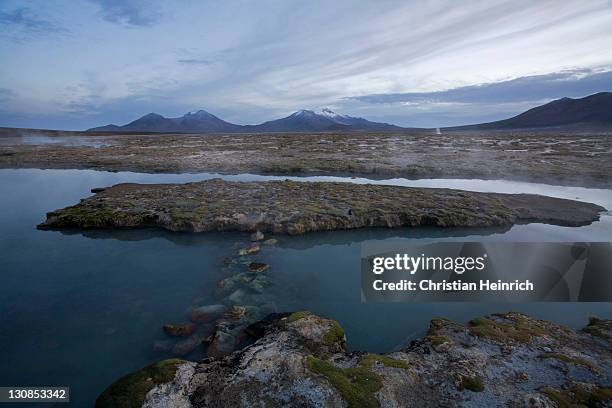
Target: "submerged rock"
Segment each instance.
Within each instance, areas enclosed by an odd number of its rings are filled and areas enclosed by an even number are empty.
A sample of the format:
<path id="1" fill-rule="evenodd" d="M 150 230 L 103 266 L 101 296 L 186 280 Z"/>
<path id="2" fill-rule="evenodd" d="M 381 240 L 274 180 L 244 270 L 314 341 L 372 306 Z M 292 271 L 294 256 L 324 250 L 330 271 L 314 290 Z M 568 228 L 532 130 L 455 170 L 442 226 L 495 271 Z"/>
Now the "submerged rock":
<path id="1" fill-rule="evenodd" d="M 278 240 L 274 238 L 271 238 L 264 241 L 263 240 L 263 244 L 271 246 L 276 245 L 278 242 Z"/>
<path id="2" fill-rule="evenodd" d="M 223 297 L 228 295 L 239 289 L 244 288 L 257 293 L 263 293 L 271 284 L 269 277 L 265 274 L 252 273 L 248 272 L 242 272 L 223 279 L 218 282 L 215 292 L 215 295 L 219 297 Z"/>
<path id="3" fill-rule="evenodd" d="M 232 304 L 236 304 L 240 305 L 241 304 L 252 303 L 251 300 L 254 296 L 247 290 L 243 288 L 239 288 L 226 297 L 225 299 L 228 303 Z"/>
<path id="4" fill-rule="evenodd" d="M 195 324 L 185 323 L 187 324 L 166 324 L 162 327 L 165 333 L 171 336 L 188 336 L 194 333 L 195 329 Z"/>
<path id="5" fill-rule="evenodd" d="M 251 241 L 262 241 L 264 238 L 264 234 L 260 231 L 259 230 L 255 232 L 250 236 Z"/>
<path id="6" fill-rule="evenodd" d="M 239 251 L 239 255 L 241 256 L 245 256 L 254 254 L 260 252 L 260 246 L 256 244 L 254 244 L 250 246 L 249 247 L 240 249 Z"/>
<path id="7" fill-rule="evenodd" d="M 185 406 L 190 407 L 249 407 L 253 406 L 354 407 L 482 407 L 499 406 L 512 407 L 609 406 L 612 401 L 612 366 L 611 339 L 607 337 L 610 321 L 598 319 L 584 331 L 575 331 L 553 323 L 534 319 L 519 313 L 496 314 L 472 320 L 469 324 L 463 325 L 444 319 L 434 319 L 425 337 L 396 352 L 384 355 L 345 351 L 345 334 L 337 322 L 306 312 L 298 312 L 291 314 L 276 314 L 250 326 L 241 332 L 253 336 L 254 343 L 229 355 L 225 354 L 237 340 L 231 329 L 223 328 L 216 333 L 212 355 L 220 356 L 197 363 L 176 364 L 173 369 L 176 375 L 165 375 L 165 382 L 155 380 L 144 398 L 143 407 Z M 107 398 L 118 388 L 127 396 L 131 387 L 140 387 L 139 381 L 126 381 L 127 376 L 102 394 Z M 141 379 L 149 375 L 138 372 L 130 376 Z M 167 401 L 182 401 L 185 405 L 169 405 Z"/>
<path id="8" fill-rule="evenodd" d="M 210 343 L 208 346 L 207 353 L 209 357 L 219 358 L 226 356 L 230 354 L 234 351 L 237 344 L 237 330 L 217 330 Z"/>
<path id="9" fill-rule="evenodd" d="M 251 262 L 248 267 L 249 272 L 258 273 L 264 272 L 269 269 L 269 265 L 264 263 L 256 262 Z"/>
<path id="10" fill-rule="evenodd" d="M 173 348 L 172 352 L 174 356 L 184 357 L 192 353 L 197 348 L 202 345 L 206 337 L 203 333 L 196 333 L 187 338 L 176 343 Z"/>
<path id="11" fill-rule="evenodd" d="M 166 339 L 164 340 L 158 340 L 154 341 L 153 346 L 153 350 L 156 352 L 166 352 L 171 350 L 173 346 L 172 342 L 170 340 Z"/>
<path id="12" fill-rule="evenodd" d="M 200 182 L 181 184 L 117 184 L 73 206 L 47 213 L 47 220 L 39 225 L 40 229 L 83 228 L 119 228 L 158 227 L 174 231 L 244 231 L 255 232 L 255 238 L 263 239 L 262 231 L 280 234 L 301 234 L 309 232 L 372 227 L 434 226 L 441 227 L 473 227 L 508 226 L 519 223 L 537 222 L 568 226 L 585 225 L 597 220 L 604 208 L 590 203 L 534 195 L 483 193 L 454 190 L 342 183 L 277 181 L 263 182 L 231 182 L 215 179 Z"/>
<path id="13" fill-rule="evenodd" d="M 243 306 L 235 305 L 224 315 L 230 319 L 235 320 L 239 320 L 243 318 L 246 314 L 247 312 L 247 308 Z"/>
<path id="14" fill-rule="evenodd" d="M 202 306 L 195 308 L 190 311 L 189 316 L 190 320 L 197 323 L 208 323 L 213 321 L 217 319 L 227 310 L 227 306 L 219 304 L 210 305 Z"/>

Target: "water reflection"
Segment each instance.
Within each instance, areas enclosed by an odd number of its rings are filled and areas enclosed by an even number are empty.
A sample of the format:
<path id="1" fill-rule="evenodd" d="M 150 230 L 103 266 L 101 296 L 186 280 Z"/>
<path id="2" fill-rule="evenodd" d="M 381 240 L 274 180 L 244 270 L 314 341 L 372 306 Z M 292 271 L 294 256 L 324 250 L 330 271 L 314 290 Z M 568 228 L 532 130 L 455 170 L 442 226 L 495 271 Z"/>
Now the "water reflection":
<path id="1" fill-rule="evenodd" d="M 408 239 L 471 238 L 480 238 L 508 232 L 512 227 L 466 228 L 448 228 L 420 227 L 418 228 L 366 228 L 351 230 L 329 231 L 315 232 L 298 236 L 274 236 L 278 240 L 277 247 L 289 249 L 307 249 L 322 245 L 339 245 L 358 244 L 370 240 L 382 240 L 395 238 Z M 142 228 L 144 229 L 108 230 L 90 230 L 68 229 L 57 231 L 64 235 L 79 235 L 91 239 L 115 239 L 121 241 L 142 241 L 161 238 L 169 241 L 177 245 L 191 246 L 200 245 L 211 246 L 218 242 L 220 237 L 238 242 L 249 241 L 250 234 L 237 232 L 216 232 L 196 233 L 173 232 L 157 228 Z"/>

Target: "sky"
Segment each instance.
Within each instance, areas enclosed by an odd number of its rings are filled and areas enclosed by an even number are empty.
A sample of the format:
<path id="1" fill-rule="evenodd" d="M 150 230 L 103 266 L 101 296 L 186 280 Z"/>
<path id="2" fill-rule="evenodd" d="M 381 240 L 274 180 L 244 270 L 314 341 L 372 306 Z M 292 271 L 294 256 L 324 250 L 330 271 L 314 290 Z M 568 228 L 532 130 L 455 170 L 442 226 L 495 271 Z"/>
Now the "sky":
<path id="1" fill-rule="evenodd" d="M 297 110 L 330 108 L 336 112 L 404 126 L 433 127 L 476 123 L 506 118 L 559 97 L 580 97 L 601 91 L 612 91 L 612 1 L 594 0 L 430 1 L 288 0 L 204 0 L 200 1 L 114 0 L 23 1 L 1 0 L 0 5 L 0 126 L 78 130 L 109 123 L 124 124 L 152 111 L 172 118 L 201 108 L 235 124 L 254 124 L 285 116 Z"/>

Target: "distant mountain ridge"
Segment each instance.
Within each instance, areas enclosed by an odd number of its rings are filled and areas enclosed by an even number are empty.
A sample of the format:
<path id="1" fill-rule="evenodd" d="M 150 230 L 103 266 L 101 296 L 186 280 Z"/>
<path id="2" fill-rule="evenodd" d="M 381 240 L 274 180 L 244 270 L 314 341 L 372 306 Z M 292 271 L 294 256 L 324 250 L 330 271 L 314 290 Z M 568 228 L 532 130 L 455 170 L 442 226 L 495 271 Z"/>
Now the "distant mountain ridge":
<path id="1" fill-rule="evenodd" d="M 155 113 L 150 113 L 123 126 L 109 125 L 88 129 L 89 132 L 166 132 L 189 133 L 273 132 L 380 131 L 418 130 L 414 128 L 406 128 L 386 123 L 373 122 L 363 118 L 339 114 L 325 107 L 319 113 L 312 110 L 300 110 L 284 118 L 269 121 L 256 125 L 238 125 L 223 120 L 203 110 L 188 113 L 179 118 L 167 118 Z M 601 92 L 581 98 L 561 98 L 531 109 L 509 119 L 479 124 L 449 127 L 444 127 L 444 131 L 461 130 L 480 130 L 544 129 L 549 128 L 591 129 L 612 128 L 612 92 Z"/>
<path id="2" fill-rule="evenodd" d="M 86 130 L 92 132 L 116 132 L 120 131 L 137 132 L 167 132 L 188 133 L 243 132 L 310 132 L 333 131 L 362 131 L 366 130 L 377 131 L 404 130 L 404 128 L 390 124 L 369 121 L 363 118 L 342 115 L 325 108 L 319 113 L 309 110 L 300 110 L 284 118 L 274 120 L 255 125 L 238 125 L 227 122 L 203 110 L 188 113 L 181 117 L 175 118 L 167 118 L 155 113 L 150 113 L 125 125 L 121 126 L 111 124 Z"/>
<path id="3" fill-rule="evenodd" d="M 590 128 L 612 128 L 612 92 L 601 92 L 581 98 L 561 98 L 531 109 L 509 119 L 479 124 L 444 128 L 448 130 L 492 129 L 524 129 L 547 128 L 564 127 L 589 129 Z"/>
<path id="4" fill-rule="evenodd" d="M 203 110 L 194 112 L 190 112 L 181 117 L 175 118 L 166 118 L 161 115 L 154 113 L 150 113 L 123 126 L 109 125 L 89 129 L 86 131 L 107 131 L 111 132 L 118 131 L 165 132 L 190 133 L 223 132 L 230 132 L 238 130 L 241 126 L 227 122 Z"/>

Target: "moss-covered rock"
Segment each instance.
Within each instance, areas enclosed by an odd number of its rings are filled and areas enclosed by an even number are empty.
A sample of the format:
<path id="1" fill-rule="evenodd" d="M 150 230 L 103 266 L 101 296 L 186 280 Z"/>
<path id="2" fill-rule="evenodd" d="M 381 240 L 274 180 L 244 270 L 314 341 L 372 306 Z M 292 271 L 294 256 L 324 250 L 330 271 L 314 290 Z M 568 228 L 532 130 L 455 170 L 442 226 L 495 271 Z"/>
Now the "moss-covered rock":
<path id="1" fill-rule="evenodd" d="M 591 384 L 577 383 L 573 383 L 565 388 L 543 387 L 539 391 L 548 397 L 559 408 L 573 408 L 586 407 L 593 408 L 610 406 L 612 402 L 612 388 L 595 386 Z"/>
<path id="2" fill-rule="evenodd" d="M 314 357 L 308 357 L 307 361 L 307 365 L 310 370 L 325 377 L 340 393 L 350 408 L 377 408 L 379 404 L 374 394 L 382 388 L 382 378 L 365 365 L 341 369 L 331 363 Z"/>
<path id="3" fill-rule="evenodd" d="M 450 343 L 451 341 L 449 337 L 441 335 L 427 335 L 424 340 L 429 342 L 434 346 L 440 346 L 447 343 Z"/>
<path id="4" fill-rule="evenodd" d="M 540 355 L 539 354 L 539 358 L 544 359 L 553 359 L 569 364 L 577 366 L 581 366 L 595 371 L 595 365 L 591 362 L 582 357 L 570 356 L 565 354 L 553 352 L 548 352 Z"/>
<path id="5" fill-rule="evenodd" d="M 291 323 L 296 321 L 307 317 L 312 315 L 313 314 L 309 311 L 300 311 L 292 313 L 286 318 L 288 323 Z"/>
<path id="6" fill-rule="evenodd" d="M 387 355 L 347 351 L 344 346 L 344 335 L 338 323 L 306 311 L 292 313 L 273 314 L 247 328 L 253 340 L 247 347 L 197 363 L 188 363 L 178 366 L 172 379 L 174 364 L 161 364 L 161 375 L 155 365 L 125 377 L 110 387 L 99 399 L 99 406 L 138 406 L 145 399 L 145 408 L 165 408 L 169 406 L 216 407 L 247 406 L 356 407 L 398 406 L 405 407 L 484 407 L 493 406 L 516 407 L 528 406 L 585 407 L 604 407 L 612 404 L 612 391 L 609 387 L 612 359 L 608 343 L 598 337 L 518 313 L 507 313 L 485 316 L 464 325 L 445 319 L 434 319 L 425 338 L 413 340 L 407 346 Z M 607 325 L 609 321 L 596 321 L 597 326 Z"/>
<path id="7" fill-rule="evenodd" d="M 331 327 L 325 332 L 323 339 L 326 345 L 332 345 L 338 343 L 344 343 L 345 339 L 345 333 L 343 329 L 338 322 L 332 320 Z"/>
<path id="8" fill-rule="evenodd" d="M 601 319 L 596 317 L 591 317 L 587 326 L 582 330 L 585 332 L 605 340 L 612 340 L 612 321 L 608 320 Z"/>
<path id="9" fill-rule="evenodd" d="M 409 365 L 405 362 L 400 360 L 394 359 L 388 356 L 376 354 L 368 354 L 361 358 L 360 364 L 365 367 L 370 367 L 376 363 L 379 363 L 389 367 L 408 369 Z"/>
<path id="10" fill-rule="evenodd" d="M 474 319 L 469 322 L 469 330 L 473 335 L 491 340 L 500 343 L 507 343 L 511 342 L 526 343 L 530 341 L 535 336 L 545 336 L 551 334 L 539 322 L 534 320 L 525 318 L 525 316 L 517 313 L 510 313 L 503 315 L 494 315 L 488 318 L 483 317 Z"/>
<path id="11" fill-rule="evenodd" d="M 483 381 L 481 378 L 475 375 L 463 375 L 460 379 L 458 387 L 459 390 L 468 390 L 474 392 L 483 392 L 485 389 Z"/>
<path id="12" fill-rule="evenodd" d="M 147 366 L 140 370 L 125 376 L 121 378 L 110 386 L 97 398 L 95 408 L 141 408 L 148 392 L 156 386 L 160 384 L 169 382 L 173 380 L 178 366 L 187 362 L 179 359 L 169 359 Z"/>

